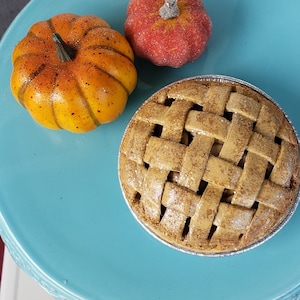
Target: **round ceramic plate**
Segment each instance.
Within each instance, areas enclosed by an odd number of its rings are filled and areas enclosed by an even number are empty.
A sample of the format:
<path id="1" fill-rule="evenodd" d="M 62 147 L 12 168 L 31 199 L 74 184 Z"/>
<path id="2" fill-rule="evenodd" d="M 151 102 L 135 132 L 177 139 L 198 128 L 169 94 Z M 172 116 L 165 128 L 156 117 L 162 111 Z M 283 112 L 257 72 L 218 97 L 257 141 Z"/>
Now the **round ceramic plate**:
<path id="1" fill-rule="evenodd" d="M 259 247 L 239 255 L 216 258 L 194 256 L 180 252 L 164 245 L 145 232 L 132 216 L 123 198 L 119 185 L 117 167 L 119 145 L 126 126 L 136 109 L 154 92 L 165 85 L 182 78 L 205 74 L 224 74 L 250 82 L 266 92 L 280 104 L 299 132 L 300 88 L 299 83 L 300 23 L 299 14 L 300 4 L 298 0 L 285 1 L 281 0 L 251 1 L 230 0 L 226 1 L 206 0 L 204 4 L 213 22 L 213 34 L 206 51 L 200 59 L 179 69 L 157 67 L 136 58 L 136 64 L 139 74 L 138 86 L 130 98 L 126 110 L 119 119 L 87 134 L 77 135 L 61 131 L 51 131 L 37 125 L 12 97 L 9 86 L 9 79 L 11 71 L 11 52 L 18 40 L 25 36 L 31 24 L 50 17 L 56 13 L 71 12 L 81 14 L 95 14 L 105 19 L 115 29 L 122 32 L 128 0 L 86 0 L 32 0 L 11 25 L 1 41 L 0 53 L 0 190 L 1 234 L 18 264 L 50 291 L 54 295 L 74 299 L 270 299 L 297 294 L 297 287 L 300 283 L 300 231 L 300 213 L 299 208 L 285 227 L 271 239 Z"/>

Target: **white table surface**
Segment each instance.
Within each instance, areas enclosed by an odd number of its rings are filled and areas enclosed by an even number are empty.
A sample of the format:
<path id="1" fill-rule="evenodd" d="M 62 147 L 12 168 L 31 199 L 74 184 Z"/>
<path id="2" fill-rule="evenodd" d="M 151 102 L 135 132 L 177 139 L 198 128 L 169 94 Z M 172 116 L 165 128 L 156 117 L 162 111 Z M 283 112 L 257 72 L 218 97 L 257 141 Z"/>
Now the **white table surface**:
<path id="1" fill-rule="evenodd" d="M 35 281 L 31 278 L 25 273 L 17 266 L 7 250 L 5 248 L 4 256 L 4 260 L 2 272 L 2 279 L 0 293 L 0 300 L 54 300 L 54 298 L 50 295 Z"/>

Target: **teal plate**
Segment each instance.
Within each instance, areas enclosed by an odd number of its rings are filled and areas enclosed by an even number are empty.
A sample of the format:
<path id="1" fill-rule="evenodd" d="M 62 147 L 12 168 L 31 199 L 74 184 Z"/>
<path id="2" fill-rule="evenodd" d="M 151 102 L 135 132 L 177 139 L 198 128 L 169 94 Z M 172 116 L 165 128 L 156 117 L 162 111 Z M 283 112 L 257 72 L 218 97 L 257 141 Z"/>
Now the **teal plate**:
<path id="1" fill-rule="evenodd" d="M 52 131 L 41 127 L 33 121 L 25 110 L 18 105 L 11 95 L 9 84 L 11 69 L 11 53 L 16 43 L 25 36 L 31 24 L 59 13 L 95 14 L 105 19 L 115 29 L 122 32 L 128 0 L 86 0 L 32 0 L 18 16 L 3 37 L 0 47 L 0 210 L 1 234 L 16 262 L 30 275 L 56 297 L 71 299 L 175 299 L 256 299 L 297 298 L 297 287 L 300 283 L 300 210 L 298 209 L 285 227 L 271 239 L 253 250 L 233 256 L 214 258 L 201 257 L 182 253 L 164 245 L 145 232 L 132 216 L 123 198 L 118 179 L 118 150 L 123 133 L 133 113 L 150 95 L 163 86 L 179 79 L 204 74 L 222 74 L 242 79 L 265 91 L 283 108 L 298 131 L 300 131 L 299 103 L 300 91 L 299 79 L 300 63 L 300 20 L 299 16 L 300 4 L 299 0 L 252 0 L 205 0 L 204 4 L 213 22 L 213 34 L 206 51 L 200 59 L 179 69 L 157 67 L 136 58 L 136 64 L 139 74 L 138 86 L 130 98 L 126 110 L 120 118 L 87 134 L 77 135 L 62 131 Z"/>

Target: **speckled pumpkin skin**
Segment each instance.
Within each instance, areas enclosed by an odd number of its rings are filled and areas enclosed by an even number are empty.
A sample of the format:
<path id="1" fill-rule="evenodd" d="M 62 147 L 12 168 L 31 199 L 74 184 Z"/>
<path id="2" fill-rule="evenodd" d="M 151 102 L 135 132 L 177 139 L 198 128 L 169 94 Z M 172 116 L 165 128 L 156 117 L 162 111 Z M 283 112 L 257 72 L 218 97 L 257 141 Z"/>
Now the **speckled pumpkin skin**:
<path id="1" fill-rule="evenodd" d="M 80 16 L 72 14 L 60 14 L 46 21 L 38 22 L 31 27 L 26 37 L 17 44 L 12 55 L 13 71 L 11 77 L 11 89 L 14 96 L 19 103 L 26 108 L 32 117 L 40 124 L 51 129 L 64 129 L 76 133 L 88 132 L 103 124 L 115 120 L 123 111 L 126 105 L 128 97 L 135 88 L 137 81 L 137 73 L 134 64 L 134 55 L 131 47 L 127 40 L 118 32 L 110 28 L 110 25 L 100 18 L 95 16 Z M 63 62 L 57 57 L 56 46 L 52 38 L 54 32 L 59 34 L 66 44 L 75 51 L 75 57 L 70 61 Z"/>
<path id="2" fill-rule="evenodd" d="M 174 18 L 165 20 L 160 17 L 159 11 L 160 7 L 164 4 L 164 0 L 130 0 L 127 9 L 127 14 L 124 26 L 125 37 L 129 40 L 136 55 L 150 61 L 154 64 L 160 66 L 167 66 L 176 68 L 180 67 L 189 62 L 196 61 L 205 50 L 212 31 L 212 23 L 205 9 L 201 0 L 178 0 L 179 16 Z"/>

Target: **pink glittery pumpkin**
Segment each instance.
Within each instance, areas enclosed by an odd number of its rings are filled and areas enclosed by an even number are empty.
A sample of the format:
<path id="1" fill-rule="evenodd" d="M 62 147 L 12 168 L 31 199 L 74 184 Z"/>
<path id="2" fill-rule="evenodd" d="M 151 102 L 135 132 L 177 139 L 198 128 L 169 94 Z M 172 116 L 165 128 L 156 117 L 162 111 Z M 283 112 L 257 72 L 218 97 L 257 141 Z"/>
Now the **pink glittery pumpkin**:
<path id="1" fill-rule="evenodd" d="M 160 66 L 168 66 L 176 68 L 180 67 L 187 63 L 197 60 L 205 50 L 212 31 L 212 23 L 205 9 L 201 0 L 130 0 L 127 9 L 127 14 L 124 26 L 124 32 L 126 37 L 129 41 L 136 55 L 150 61 L 154 64 Z"/>

